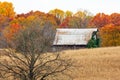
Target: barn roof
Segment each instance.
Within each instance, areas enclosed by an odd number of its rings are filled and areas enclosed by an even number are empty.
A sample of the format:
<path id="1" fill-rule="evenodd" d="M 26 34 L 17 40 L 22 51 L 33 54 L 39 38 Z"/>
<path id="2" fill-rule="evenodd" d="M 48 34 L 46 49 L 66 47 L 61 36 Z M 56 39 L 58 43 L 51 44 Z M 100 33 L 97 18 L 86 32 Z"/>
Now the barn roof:
<path id="1" fill-rule="evenodd" d="M 70 29 L 66 28 L 57 28 L 57 33 L 56 31 L 55 39 L 53 43 L 53 45 L 87 45 L 88 42 L 91 38 L 93 32 L 98 30 L 96 29 L 98 28 L 89 28 L 85 29 L 87 28 L 83 29 L 74 29 L 68 28 Z"/>

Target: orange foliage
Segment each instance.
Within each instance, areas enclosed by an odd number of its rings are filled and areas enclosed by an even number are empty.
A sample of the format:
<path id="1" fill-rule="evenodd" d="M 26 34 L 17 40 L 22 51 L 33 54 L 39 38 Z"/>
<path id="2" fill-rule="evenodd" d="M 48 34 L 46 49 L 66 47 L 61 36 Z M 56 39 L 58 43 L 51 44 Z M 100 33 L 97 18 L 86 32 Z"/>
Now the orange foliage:
<path id="1" fill-rule="evenodd" d="M 99 13 L 95 16 L 94 17 L 91 21 L 90 24 L 93 26 L 95 26 L 99 28 L 100 27 L 102 27 L 108 24 L 114 24 L 116 26 L 120 26 L 120 14 L 118 13 L 114 13 L 110 15 L 107 15 L 103 13 Z"/>
<path id="2" fill-rule="evenodd" d="M 4 34 L 4 35 L 8 41 L 12 39 L 13 39 L 14 34 L 16 33 L 21 29 L 23 28 L 17 23 L 14 23 L 12 24 L 8 27 L 5 29 Z"/>
<path id="3" fill-rule="evenodd" d="M 13 38 L 14 34 L 15 34 L 21 29 L 26 28 L 32 26 L 44 26 L 47 22 L 51 23 L 54 28 L 58 28 L 56 27 L 59 26 L 62 28 L 85 28 L 89 26 L 89 22 L 90 24 L 90 26 L 94 26 L 98 28 L 99 28 L 100 31 L 101 43 L 102 46 L 115 46 L 120 45 L 120 14 L 118 13 L 114 13 L 110 15 L 107 15 L 103 13 L 99 13 L 95 15 L 92 19 L 92 15 L 85 11 L 78 11 L 78 12 L 74 14 L 70 11 L 63 12 L 65 11 L 58 9 L 50 10 L 49 13 L 46 13 L 38 11 L 30 11 L 29 13 L 23 14 L 18 14 L 15 16 L 14 8 L 13 7 L 12 3 L 6 2 L 0 2 L 0 31 L 1 33 L 4 28 L 4 34 L 7 39 L 10 40 Z"/>
<path id="4" fill-rule="evenodd" d="M 6 16 L 12 18 L 15 16 L 14 7 L 13 9 L 13 4 L 8 2 L 0 2 L 0 14 L 4 16 Z"/>
<path id="5" fill-rule="evenodd" d="M 102 46 L 120 46 L 120 26 L 116 26 L 113 24 L 109 24 L 107 25 L 106 25 L 100 29 L 101 45 Z"/>
<path id="6" fill-rule="evenodd" d="M 99 13 L 95 16 L 94 17 L 91 21 L 90 24 L 93 26 L 95 26 L 99 28 L 100 27 L 106 26 L 105 25 L 110 23 L 110 19 L 109 16 L 103 13 Z"/>
<path id="7" fill-rule="evenodd" d="M 58 20 L 54 15 L 42 12 L 38 11 L 32 12 L 34 11 L 30 11 L 30 12 L 25 14 L 21 14 L 17 15 L 16 19 L 17 18 L 18 19 L 22 17 L 26 19 L 26 22 L 35 20 L 35 18 L 39 18 L 39 22 L 41 22 L 43 26 L 46 22 L 49 22 L 54 25 L 57 25 L 58 24 Z M 32 17 L 32 18 L 31 19 L 31 17 Z"/>
<path id="8" fill-rule="evenodd" d="M 69 26 L 69 22 L 71 18 L 72 17 L 68 17 L 64 19 L 64 20 L 60 25 L 61 28 L 68 28 Z"/>
<path id="9" fill-rule="evenodd" d="M 111 20 L 111 24 L 112 23 L 117 26 L 120 26 L 120 14 L 116 13 L 114 13 L 110 15 Z"/>

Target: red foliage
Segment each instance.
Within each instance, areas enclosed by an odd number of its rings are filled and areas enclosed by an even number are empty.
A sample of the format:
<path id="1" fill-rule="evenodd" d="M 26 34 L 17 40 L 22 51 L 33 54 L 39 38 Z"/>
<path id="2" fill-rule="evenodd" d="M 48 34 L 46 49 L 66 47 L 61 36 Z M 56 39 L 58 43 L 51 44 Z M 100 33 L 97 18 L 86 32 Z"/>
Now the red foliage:
<path id="1" fill-rule="evenodd" d="M 108 24 L 114 24 L 116 26 L 120 26 L 120 14 L 118 13 L 114 13 L 110 15 L 110 16 L 103 13 L 99 13 L 95 16 L 94 17 L 91 21 L 90 24 L 93 26 L 95 26 L 99 28 L 100 27 L 102 27 Z"/>
<path id="2" fill-rule="evenodd" d="M 111 23 L 115 25 L 116 26 L 120 26 L 120 14 L 116 13 L 114 13 L 110 15 L 111 21 Z"/>
<path id="3" fill-rule="evenodd" d="M 69 22 L 71 18 L 72 17 L 66 17 L 62 23 L 60 25 L 61 28 L 67 28 L 69 26 Z"/>
<path id="4" fill-rule="evenodd" d="M 9 30 L 5 30 L 8 32 L 4 33 L 4 34 L 7 39 L 7 40 L 11 40 L 13 38 L 14 34 L 18 32 L 22 27 L 17 23 L 14 23 L 10 25 L 8 29 Z"/>
<path id="5" fill-rule="evenodd" d="M 99 27 L 97 28 L 102 27 L 107 24 L 110 23 L 110 17 L 107 15 L 103 13 L 99 13 L 91 20 L 91 24 L 94 26 Z"/>

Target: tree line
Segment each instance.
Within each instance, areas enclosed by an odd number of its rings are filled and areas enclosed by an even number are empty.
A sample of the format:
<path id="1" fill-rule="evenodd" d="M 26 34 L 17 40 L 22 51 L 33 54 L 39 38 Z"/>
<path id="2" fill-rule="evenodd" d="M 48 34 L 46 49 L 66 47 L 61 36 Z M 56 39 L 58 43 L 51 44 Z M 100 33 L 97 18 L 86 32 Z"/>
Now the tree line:
<path id="1" fill-rule="evenodd" d="M 21 29 L 25 29 L 30 27 L 34 25 L 36 25 L 40 27 L 40 28 L 44 26 L 47 22 L 48 23 L 53 26 L 51 27 L 55 30 L 57 28 L 94 28 L 98 28 L 99 32 L 99 36 L 101 40 L 101 42 L 100 46 L 115 46 L 120 45 L 119 39 L 120 35 L 119 32 L 120 34 L 120 13 L 113 13 L 109 15 L 108 15 L 104 13 L 99 13 L 95 15 L 85 10 L 80 10 L 73 14 L 73 12 L 68 10 L 69 11 L 64 11 L 59 9 L 55 9 L 51 10 L 47 13 L 46 13 L 39 11 L 31 11 L 27 13 L 17 14 L 16 13 L 14 10 L 13 4 L 8 2 L 0 2 L 0 33 L 2 38 L 3 36 L 9 41 L 13 39 L 14 37 L 12 36 L 21 30 Z"/>
<path id="2" fill-rule="evenodd" d="M 31 11 L 27 13 L 20 14 L 16 14 L 14 10 L 13 4 L 8 2 L 0 2 L 0 47 L 3 48 L 3 51 L 0 51 L 0 75 L 0 79 L 5 80 L 57 80 L 72 80 L 72 68 L 77 67 L 72 63 L 76 63 L 70 59 L 71 58 L 61 56 L 59 51 L 54 51 L 56 52 L 51 52 L 51 47 L 54 39 L 55 33 L 55 29 L 58 28 L 98 28 L 98 36 L 100 39 L 100 46 L 116 46 L 120 45 L 120 14 L 118 13 L 114 13 L 110 15 L 105 14 L 103 13 L 99 13 L 94 16 L 90 12 L 83 10 L 85 11 L 78 11 L 78 12 L 74 14 L 70 11 L 63 12 L 65 11 L 59 9 L 55 9 L 51 10 L 47 13 L 46 13 L 39 11 Z M 1 56 L 2 53 L 3 56 Z M 47 53 L 50 52 L 52 53 Z"/>

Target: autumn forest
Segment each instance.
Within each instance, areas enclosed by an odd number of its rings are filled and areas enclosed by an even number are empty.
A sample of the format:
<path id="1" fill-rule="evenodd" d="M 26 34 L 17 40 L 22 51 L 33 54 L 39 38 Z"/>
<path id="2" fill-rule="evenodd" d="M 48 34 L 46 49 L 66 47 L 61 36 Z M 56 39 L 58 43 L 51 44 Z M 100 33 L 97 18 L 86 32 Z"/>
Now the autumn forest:
<path id="1" fill-rule="evenodd" d="M 98 34 L 100 38 L 100 46 L 116 46 L 120 45 L 120 13 L 113 13 L 109 15 L 104 13 L 99 13 L 95 15 L 92 14 L 92 13 L 85 10 L 77 11 L 74 15 L 72 11 L 64 11 L 59 9 L 55 9 L 51 10 L 47 13 L 46 13 L 39 11 L 31 11 L 27 13 L 17 14 L 16 13 L 14 10 L 14 5 L 12 3 L 6 2 L 0 2 L 0 37 L 1 41 L 2 41 L 7 42 L 5 41 L 11 42 L 9 41 L 14 40 L 14 35 L 18 33 L 19 33 L 20 30 L 23 30 L 31 27 L 38 26 L 40 28 L 42 28 L 44 25 L 51 26 L 54 31 L 57 28 L 94 28 L 98 28 L 99 32 Z M 4 47 L 7 43 L 3 44 L 5 45 L 1 45 L 1 47 Z M 3 36 L 6 39 L 4 40 L 3 41 Z M 50 32 L 49 30 L 48 33 Z M 0 42 L 2 43 L 4 42 Z"/>
<path id="2" fill-rule="evenodd" d="M 31 10 L 30 12 L 26 13 L 17 14 L 12 3 L 8 2 L 0 2 L 0 80 L 89 80 L 118 80 L 120 79 L 118 75 L 120 74 L 120 39 L 120 13 L 104 14 L 106 13 L 98 13 L 94 15 L 90 12 L 86 10 L 80 10 L 75 13 L 71 11 L 64 11 L 60 9 L 53 9 L 51 10 L 47 13 L 40 11 L 33 11 Z M 75 48 L 77 47 L 76 46 L 72 46 L 71 50 L 66 50 L 62 45 L 62 48 L 60 49 L 53 46 L 53 42 L 55 37 L 56 29 L 58 28 L 75 28 L 79 29 L 83 28 L 87 30 L 87 28 L 97 28 L 92 34 L 90 39 L 85 47 L 79 46 L 80 50 Z M 95 33 L 96 37 L 93 36 Z M 97 47 L 102 47 L 100 48 L 95 48 Z M 90 49 L 87 48 L 92 48 Z"/>

